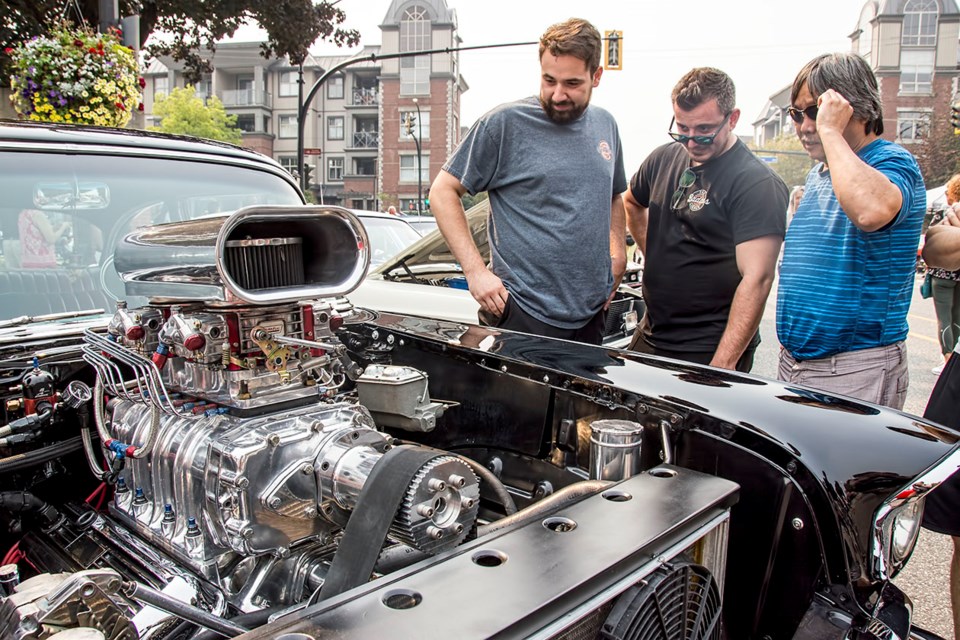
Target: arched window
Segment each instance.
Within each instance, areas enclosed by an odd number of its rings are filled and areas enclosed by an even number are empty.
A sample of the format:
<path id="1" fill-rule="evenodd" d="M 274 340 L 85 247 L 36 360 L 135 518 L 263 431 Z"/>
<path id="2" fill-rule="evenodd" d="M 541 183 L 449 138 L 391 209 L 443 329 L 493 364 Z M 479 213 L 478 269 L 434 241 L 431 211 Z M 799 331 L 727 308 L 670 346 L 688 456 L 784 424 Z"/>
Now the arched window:
<path id="1" fill-rule="evenodd" d="M 936 0 L 908 0 L 904 5 L 904 14 L 902 34 L 902 46 L 935 46 L 936 42 L 937 21 L 939 8 Z"/>
<path id="2" fill-rule="evenodd" d="M 400 23 L 400 52 L 405 52 L 431 49 L 432 41 L 432 32 L 430 16 L 426 9 L 419 5 L 413 5 L 404 10 Z M 400 59 L 400 95 L 428 95 L 430 91 L 429 77 L 430 73 L 430 56 L 419 56 Z"/>

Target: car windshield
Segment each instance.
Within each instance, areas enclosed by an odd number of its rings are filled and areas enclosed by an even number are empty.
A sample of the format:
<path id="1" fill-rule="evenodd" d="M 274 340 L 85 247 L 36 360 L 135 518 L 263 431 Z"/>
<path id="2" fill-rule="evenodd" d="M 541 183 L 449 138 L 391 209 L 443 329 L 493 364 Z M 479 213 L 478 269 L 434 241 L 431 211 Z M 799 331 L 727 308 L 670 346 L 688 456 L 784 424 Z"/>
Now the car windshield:
<path id="1" fill-rule="evenodd" d="M 143 305 L 147 300 L 127 297 L 113 263 L 113 252 L 119 240 L 138 227 L 232 212 L 244 206 L 269 204 L 300 205 L 303 201 L 294 187 L 277 174 L 233 164 L 182 160 L 166 156 L 162 158 L 80 154 L 21 153 L 0 154 L 0 230 L 2 234 L 2 255 L 0 259 L 0 321 L 19 317 L 102 309 L 111 313 L 117 299 L 128 299 L 131 305 Z"/>
<path id="2" fill-rule="evenodd" d="M 392 218 L 371 216 L 360 213 L 359 216 L 367 231 L 371 247 L 371 266 L 377 266 L 415 242 L 419 240 L 421 236 L 403 220 L 396 218 Z"/>

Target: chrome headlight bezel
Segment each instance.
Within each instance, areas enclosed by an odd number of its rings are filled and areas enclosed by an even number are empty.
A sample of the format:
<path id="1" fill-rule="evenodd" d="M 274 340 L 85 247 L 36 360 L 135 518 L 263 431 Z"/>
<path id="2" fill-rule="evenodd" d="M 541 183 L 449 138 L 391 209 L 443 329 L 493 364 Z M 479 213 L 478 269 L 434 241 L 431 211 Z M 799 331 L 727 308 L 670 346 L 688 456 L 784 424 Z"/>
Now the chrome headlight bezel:
<path id="1" fill-rule="evenodd" d="M 889 497 L 877 510 L 874 517 L 872 547 L 873 571 L 877 579 L 889 580 L 896 576 L 905 565 L 913 551 L 922 525 L 924 497 L 929 491 L 933 490 L 960 468 L 960 446 L 951 453 Z"/>

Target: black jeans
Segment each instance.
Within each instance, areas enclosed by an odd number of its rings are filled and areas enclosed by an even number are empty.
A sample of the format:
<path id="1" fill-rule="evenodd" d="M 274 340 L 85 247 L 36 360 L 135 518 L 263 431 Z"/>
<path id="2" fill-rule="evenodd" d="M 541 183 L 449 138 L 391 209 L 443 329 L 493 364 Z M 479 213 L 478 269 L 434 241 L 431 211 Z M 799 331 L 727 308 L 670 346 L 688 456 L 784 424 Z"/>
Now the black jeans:
<path id="1" fill-rule="evenodd" d="M 512 296 L 508 296 L 503 314 L 498 318 L 481 310 L 478 315 L 481 325 L 550 337 L 576 341 L 588 344 L 600 345 L 603 341 L 606 316 L 606 310 L 602 309 L 582 327 L 575 329 L 564 329 L 543 322 L 533 317 L 527 313 L 515 303 Z"/>
<path id="2" fill-rule="evenodd" d="M 636 352 L 675 359 L 705 365 L 709 365 L 714 355 L 714 351 L 705 352 L 689 351 L 676 351 L 657 348 L 649 344 L 638 329 L 635 332 L 628 349 Z M 736 370 L 747 374 L 752 369 L 756 347 L 748 347 L 737 362 Z"/>

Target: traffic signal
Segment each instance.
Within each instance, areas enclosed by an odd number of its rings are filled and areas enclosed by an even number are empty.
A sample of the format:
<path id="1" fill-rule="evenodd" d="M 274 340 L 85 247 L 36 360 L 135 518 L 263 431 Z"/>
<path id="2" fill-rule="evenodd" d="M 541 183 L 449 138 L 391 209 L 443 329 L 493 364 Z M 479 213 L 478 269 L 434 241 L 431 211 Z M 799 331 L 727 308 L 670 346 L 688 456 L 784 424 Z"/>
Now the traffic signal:
<path id="1" fill-rule="evenodd" d="M 429 210 L 430 206 L 430 202 L 429 198 L 425 198 L 423 201 L 424 208 L 425 210 Z"/>
<path id="2" fill-rule="evenodd" d="M 623 31 L 612 30 L 614 31 L 605 31 L 604 66 L 605 70 L 621 70 L 623 57 Z"/>
<path id="3" fill-rule="evenodd" d="M 951 110 L 950 121 L 952 126 L 954 130 L 955 135 L 960 135 L 960 101 L 956 101 L 951 106 Z"/>
<path id="4" fill-rule="evenodd" d="M 314 165 L 305 162 L 304 167 L 304 184 L 308 187 L 313 186 L 313 177 Z"/>

